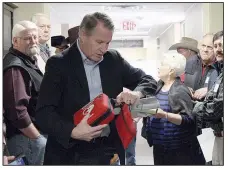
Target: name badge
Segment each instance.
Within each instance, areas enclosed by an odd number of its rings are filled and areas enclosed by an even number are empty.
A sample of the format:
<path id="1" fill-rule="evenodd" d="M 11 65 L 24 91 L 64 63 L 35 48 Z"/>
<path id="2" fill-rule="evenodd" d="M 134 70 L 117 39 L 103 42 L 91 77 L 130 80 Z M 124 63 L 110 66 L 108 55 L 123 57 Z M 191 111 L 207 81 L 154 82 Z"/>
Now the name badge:
<path id="1" fill-rule="evenodd" d="M 214 90 L 212 90 L 216 93 L 218 91 L 219 85 L 220 84 L 215 84 Z"/>
<path id="2" fill-rule="evenodd" d="M 205 81 L 206 84 L 208 84 L 210 78 L 208 76 Z"/>

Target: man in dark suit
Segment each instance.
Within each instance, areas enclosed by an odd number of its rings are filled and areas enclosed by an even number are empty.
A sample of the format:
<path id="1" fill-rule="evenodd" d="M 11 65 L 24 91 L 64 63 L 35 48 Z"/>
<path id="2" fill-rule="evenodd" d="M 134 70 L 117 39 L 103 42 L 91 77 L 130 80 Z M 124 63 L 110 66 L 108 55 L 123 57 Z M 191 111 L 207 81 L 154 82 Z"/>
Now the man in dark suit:
<path id="1" fill-rule="evenodd" d="M 111 98 L 116 98 L 119 103 L 124 102 L 128 104 L 133 104 L 140 98 L 154 94 L 157 86 L 155 80 L 150 76 L 145 74 L 142 70 L 132 67 L 128 62 L 124 60 L 118 52 L 114 50 L 107 50 L 113 34 L 114 26 L 110 18 L 104 14 L 97 12 L 85 16 L 81 22 L 78 40 L 68 49 L 62 53 L 49 59 L 46 66 L 46 70 L 41 87 L 37 107 L 37 123 L 43 132 L 48 134 L 44 164 L 49 165 L 108 165 L 114 153 L 116 153 L 120 156 L 121 164 L 125 164 L 124 160 L 125 158 L 124 150 L 116 129 L 114 120 L 108 125 L 100 125 L 92 127 L 87 124 L 88 116 L 83 119 L 76 127 L 73 123 L 73 114 L 102 92 L 106 94 Z M 105 128 L 109 129 L 109 135 L 105 136 L 101 135 L 101 131 Z M 131 90 L 123 93 L 123 87 Z"/>

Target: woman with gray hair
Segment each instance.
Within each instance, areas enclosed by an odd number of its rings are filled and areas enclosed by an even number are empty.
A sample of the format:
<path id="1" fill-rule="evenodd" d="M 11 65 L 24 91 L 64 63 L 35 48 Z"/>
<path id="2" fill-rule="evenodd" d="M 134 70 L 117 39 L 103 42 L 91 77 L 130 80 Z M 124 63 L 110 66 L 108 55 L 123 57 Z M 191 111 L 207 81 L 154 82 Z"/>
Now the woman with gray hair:
<path id="1" fill-rule="evenodd" d="M 194 119 L 192 115 L 193 104 L 191 100 L 191 96 L 190 91 L 180 80 L 180 75 L 185 71 L 186 60 L 184 56 L 175 52 L 170 52 L 164 55 L 164 60 L 162 61 L 158 71 L 158 76 L 160 79 L 158 83 L 158 87 L 156 93 L 156 97 L 160 103 L 160 107 L 154 116 L 146 119 L 146 137 L 149 145 L 152 146 L 153 144 L 154 164 L 157 165 L 205 165 L 205 160 L 196 136 L 196 132 L 195 123 Z"/>

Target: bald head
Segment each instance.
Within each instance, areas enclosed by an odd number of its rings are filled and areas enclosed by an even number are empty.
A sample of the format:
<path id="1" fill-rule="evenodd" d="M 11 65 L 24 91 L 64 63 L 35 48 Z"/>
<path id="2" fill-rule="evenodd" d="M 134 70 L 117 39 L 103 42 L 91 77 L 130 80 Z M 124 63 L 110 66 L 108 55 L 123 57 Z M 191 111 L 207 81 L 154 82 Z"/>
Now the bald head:
<path id="1" fill-rule="evenodd" d="M 214 35 L 210 33 L 205 35 L 204 35 L 202 40 L 200 44 L 200 55 L 202 60 L 205 65 L 211 64 L 214 60 L 215 59 L 213 48 L 213 37 Z"/>

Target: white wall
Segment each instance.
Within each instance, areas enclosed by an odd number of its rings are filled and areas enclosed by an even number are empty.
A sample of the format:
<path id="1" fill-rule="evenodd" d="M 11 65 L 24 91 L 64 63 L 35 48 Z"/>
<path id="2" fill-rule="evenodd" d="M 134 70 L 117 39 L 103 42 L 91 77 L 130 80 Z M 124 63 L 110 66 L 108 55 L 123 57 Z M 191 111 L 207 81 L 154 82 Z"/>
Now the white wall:
<path id="1" fill-rule="evenodd" d="M 149 38 L 144 39 L 144 47 L 146 50 L 146 57 L 144 58 L 151 60 L 151 59 L 153 60 L 157 60 L 158 52 L 157 46 L 157 42 L 155 38 L 153 38 L 149 37 Z"/>
<path id="2" fill-rule="evenodd" d="M 162 57 L 162 54 L 168 51 L 169 48 L 175 43 L 179 42 L 182 36 L 190 37 L 195 39 L 199 40 L 202 38 L 203 34 L 203 12 L 202 3 L 197 3 L 190 7 L 186 12 L 185 20 L 183 22 L 179 23 L 175 23 L 170 26 L 159 38 L 160 38 L 160 48 L 158 52 L 158 57 L 161 61 Z"/>
<path id="3" fill-rule="evenodd" d="M 195 3 L 186 13 L 186 17 L 184 22 L 185 24 L 185 36 L 188 37 L 195 38 L 193 39 L 199 40 L 203 37 L 204 33 L 203 35 L 203 10 L 202 3 Z"/>
<path id="4" fill-rule="evenodd" d="M 31 18 L 34 14 L 39 13 L 43 13 L 50 17 L 51 20 L 50 10 L 51 11 L 49 4 L 45 3 L 13 3 L 19 7 L 14 10 L 14 14 L 13 25 L 22 20 L 31 20 Z M 61 25 L 59 24 L 55 24 L 51 23 L 51 36 L 56 35 L 61 35 L 58 33 L 61 33 Z M 51 51 L 52 56 L 54 54 L 55 48 L 52 48 L 51 46 L 51 42 L 50 40 L 46 43 L 48 43 Z"/>
<path id="5" fill-rule="evenodd" d="M 224 10 L 223 3 L 204 3 L 203 6 L 203 22 L 204 20 L 203 29 L 203 33 L 205 34 L 210 32 L 211 33 L 215 33 L 219 31 L 223 30 L 223 12 Z"/>
<path id="6" fill-rule="evenodd" d="M 158 80 L 158 65 L 159 65 L 156 60 L 146 59 L 145 60 L 137 61 L 130 61 L 130 64 L 135 67 L 138 68 L 142 69 L 146 74 L 150 75 L 156 80 Z"/>
<path id="7" fill-rule="evenodd" d="M 49 15 L 46 7 L 44 11 L 44 5 L 46 4 L 42 3 L 14 3 L 19 7 L 14 10 L 14 14 L 13 25 L 22 20 L 31 20 L 31 17 L 36 13 L 42 13 L 46 12 L 47 15 Z"/>
<path id="8" fill-rule="evenodd" d="M 118 50 L 122 56 L 123 57 L 127 60 L 129 61 L 144 60 L 157 60 L 157 52 L 158 54 L 156 39 L 149 37 L 147 37 L 143 39 L 144 47 L 142 48 L 116 48 L 117 52 Z"/>
<path id="9" fill-rule="evenodd" d="M 176 27 L 175 24 L 171 24 L 173 25 L 170 25 L 170 27 L 168 27 L 166 31 L 159 37 L 160 39 L 160 49 L 158 51 L 158 58 L 156 59 L 161 60 L 163 59 L 163 53 L 167 52 L 168 50 L 171 46 L 172 45 L 174 44 L 176 39 L 175 36 L 176 38 L 175 33 L 176 33 L 175 30 Z M 178 33 L 180 34 L 179 31 Z M 179 34 L 178 37 L 180 36 Z"/>
<path id="10" fill-rule="evenodd" d="M 144 48 L 118 48 L 114 49 L 117 50 L 121 55 L 123 57 L 128 61 L 133 61 L 141 59 L 145 59 L 146 58 L 146 54 L 147 50 Z"/>

